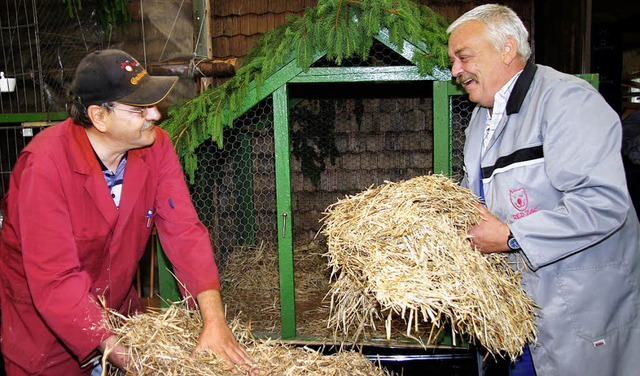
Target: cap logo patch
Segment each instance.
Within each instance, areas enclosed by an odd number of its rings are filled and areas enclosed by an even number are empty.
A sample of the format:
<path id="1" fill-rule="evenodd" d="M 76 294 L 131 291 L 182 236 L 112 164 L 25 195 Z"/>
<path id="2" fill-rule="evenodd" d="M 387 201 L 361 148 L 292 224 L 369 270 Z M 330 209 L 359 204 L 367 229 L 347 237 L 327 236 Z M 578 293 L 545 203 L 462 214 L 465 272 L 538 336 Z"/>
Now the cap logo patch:
<path id="1" fill-rule="evenodd" d="M 134 72 L 135 68 L 139 66 L 139 63 L 135 60 L 132 61 L 126 60 L 121 63 L 121 68 L 130 73 Z M 147 75 L 147 71 L 143 68 L 138 74 L 130 79 L 130 83 L 133 85 L 137 85 L 144 76 Z"/>
<path id="2" fill-rule="evenodd" d="M 135 61 L 133 61 L 126 60 L 121 63 L 121 69 L 123 69 L 127 71 L 128 72 L 132 72 L 134 71 L 134 67 L 138 66 L 138 62 L 134 60 Z"/>

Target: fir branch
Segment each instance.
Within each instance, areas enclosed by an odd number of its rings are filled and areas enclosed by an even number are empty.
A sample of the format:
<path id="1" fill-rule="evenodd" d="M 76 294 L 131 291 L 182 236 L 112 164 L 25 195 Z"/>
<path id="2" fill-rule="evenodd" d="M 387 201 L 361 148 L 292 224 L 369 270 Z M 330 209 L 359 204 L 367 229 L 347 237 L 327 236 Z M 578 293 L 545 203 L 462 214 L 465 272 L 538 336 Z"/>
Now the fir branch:
<path id="1" fill-rule="evenodd" d="M 366 5 L 367 3 L 363 1 L 355 0 L 348 0 L 348 4 L 351 5 Z M 381 10 L 398 15 L 399 13 L 397 9 L 391 8 L 381 8 Z M 393 5 L 393 0 L 392 3 Z"/>

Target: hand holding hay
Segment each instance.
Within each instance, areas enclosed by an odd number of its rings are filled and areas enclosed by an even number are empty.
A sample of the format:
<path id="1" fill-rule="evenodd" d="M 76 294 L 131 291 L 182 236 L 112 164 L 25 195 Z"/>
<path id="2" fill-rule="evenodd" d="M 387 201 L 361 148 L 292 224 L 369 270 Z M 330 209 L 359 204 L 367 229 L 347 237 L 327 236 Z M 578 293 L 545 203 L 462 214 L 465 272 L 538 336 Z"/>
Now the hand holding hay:
<path id="1" fill-rule="evenodd" d="M 346 336 L 358 337 L 374 326 L 378 317 L 386 317 L 387 339 L 391 331 L 392 318 L 399 317 L 405 321 L 407 335 L 418 331 L 420 322 L 429 322 L 437 328 L 451 322 L 453 330 L 476 340 L 492 354 L 505 352 L 514 360 L 520 353 L 525 343 L 535 340 L 534 323 L 534 303 L 526 294 L 520 285 L 520 274 L 509 266 L 508 254 L 484 255 L 472 248 L 467 231 L 481 218 L 476 206 L 480 201 L 468 190 L 463 188 L 444 176 L 430 175 L 396 183 L 391 182 L 339 201 L 327 209 L 322 232 L 327 238 L 329 264 L 336 279 L 331 290 L 332 307 L 329 325 Z M 427 342 L 432 343 L 433 331 Z"/>
<path id="2" fill-rule="evenodd" d="M 470 241 L 472 246 L 479 251 L 485 253 L 502 252 L 507 250 L 505 242 L 510 232 L 509 227 L 487 209 L 484 205 L 478 204 L 475 205 L 481 216 L 480 222 L 469 229 Z"/>
<path id="3" fill-rule="evenodd" d="M 106 360 L 108 359 L 110 365 L 119 369 L 125 370 L 129 370 L 129 373 L 138 373 L 134 371 L 136 362 L 132 358 L 133 356 L 127 347 L 122 344 L 120 339 L 117 335 L 113 335 L 101 343 L 98 347 L 99 352 L 103 354 L 102 359 L 103 375 L 106 368 Z M 91 365 L 95 359 L 93 359 L 86 365 Z"/>
<path id="4" fill-rule="evenodd" d="M 198 344 L 194 350 L 194 354 L 205 352 L 209 350 L 213 352 L 223 359 L 227 366 L 235 372 L 235 366 L 245 371 L 252 376 L 257 376 L 259 372 L 256 365 L 237 341 L 227 324 L 222 303 L 220 292 L 215 290 L 208 290 L 200 293 L 197 297 L 198 306 L 200 310 L 203 325 L 201 333 L 198 338 Z"/>

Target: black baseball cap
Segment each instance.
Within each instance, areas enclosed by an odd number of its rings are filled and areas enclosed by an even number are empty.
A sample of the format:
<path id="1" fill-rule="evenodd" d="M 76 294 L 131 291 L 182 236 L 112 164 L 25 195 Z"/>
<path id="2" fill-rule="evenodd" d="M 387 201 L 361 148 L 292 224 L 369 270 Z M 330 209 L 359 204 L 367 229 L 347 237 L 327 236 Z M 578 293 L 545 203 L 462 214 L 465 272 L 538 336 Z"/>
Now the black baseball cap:
<path id="1" fill-rule="evenodd" d="M 176 84 L 178 77 L 172 76 L 150 76 L 138 61 L 124 51 L 113 49 L 93 51 L 83 58 L 77 67 L 76 74 L 71 86 L 72 95 L 79 98 L 82 104 L 86 107 L 114 101 L 134 106 L 152 106 L 163 100 Z"/>

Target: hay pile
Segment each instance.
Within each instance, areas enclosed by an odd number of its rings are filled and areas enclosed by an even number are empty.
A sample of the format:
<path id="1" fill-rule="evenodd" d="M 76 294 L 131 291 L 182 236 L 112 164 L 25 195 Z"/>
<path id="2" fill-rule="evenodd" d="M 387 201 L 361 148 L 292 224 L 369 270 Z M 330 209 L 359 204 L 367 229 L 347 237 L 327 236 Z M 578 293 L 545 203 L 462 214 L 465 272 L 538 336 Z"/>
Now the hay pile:
<path id="1" fill-rule="evenodd" d="M 331 312 L 329 324 L 337 334 L 358 337 L 373 329 L 377 320 L 384 319 L 388 338 L 397 317 L 401 317 L 407 337 L 419 331 L 423 323 L 433 324 L 427 340 L 429 344 L 439 334 L 432 329 L 450 323 L 453 331 L 463 335 L 474 343 L 475 339 L 492 354 L 506 354 L 515 360 L 527 341 L 535 341 L 534 322 L 534 304 L 521 287 L 520 274 L 509 267 L 507 254 L 484 255 L 472 248 L 468 239 L 468 229 L 480 219 L 478 209 L 473 205 L 479 201 L 469 190 L 463 188 L 444 176 L 430 175 L 396 183 L 389 182 L 356 195 L 347 197 L 330 206 L 325 213 L 323 233 L 327 237 L 328 257 L 336 279 L 331 288 Z"/>
<path id="2" fill-rule="evenodd" d="M 140 376 L 184 376 L 233 375 L 221 359 L 211 352 L 191 356 L 191 352 L 195 348 L 202 326 L 202 321 L 198 311 L 189 309 L 180 301 L 166 309 L 153 311 L 131 317 L 126 317 L 112 311 L 108 312 L 108 328 L 121 337 L 121 342 L 128 347 L 133 358 L 133 362 Z M 319 351 L 304 347 L 298 347 L 279 344 L 269 340 L 255 340 L 247 328 L 242 327 L 237 319 L 230 324 L 232 330 L 251 358 L 257 363 L 261 375 L 335 375 L 382 376 L 390 374 L 359 353 L 351 351 L 340 351 L 330 355 L 324 355 Z M 244 370 L 238 368 L 238 375 L 247 374 Z M 104 368 L 103 375 L 110 369 L 107 363 Z M 110 372 L 122 372 L 111 368 Z"/>
<path id="3" fill-rule="evenodd" d="M 228 256 L 221 268 L 220 281 L 228 317 L 242 317 L 243 321 L 250 322 L 252 330 L 256 332 L 279 333 L 281 324 L 279 267 L 278 248 L 273 244 L 263 243 L 258 246 L 249 246 L 237 247 Z M 295 243 L 293 252 L 296 308 L 296 325 L 298 334 L 331 336 L 331 332 L 326 328 L 329 315 L 329 304 L 322 301 L 330 289 L 330 269 L 323 255 L 326 251 L 326 247 L 316 241 Z"/>

